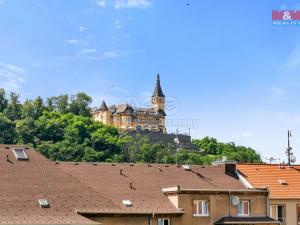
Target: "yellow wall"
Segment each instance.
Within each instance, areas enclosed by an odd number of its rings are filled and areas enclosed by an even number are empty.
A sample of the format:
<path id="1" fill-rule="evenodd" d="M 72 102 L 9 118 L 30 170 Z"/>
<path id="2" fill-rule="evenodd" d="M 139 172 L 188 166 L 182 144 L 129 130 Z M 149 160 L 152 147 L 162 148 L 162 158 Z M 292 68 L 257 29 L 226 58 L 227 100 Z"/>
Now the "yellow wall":
<path id="1" fill-rule="evenodd" d="M 171 225 L 211 225 L 217 220 L 225 216 L 229 216 L 229 194 L 181 194 L 179 195 L 172 195 L 168 196 L 169 200 L 176 206 L 183 209 L 186 213 L 182 215 L 174 216 L 159 216 L 161 218 L 171 218 Z M 99 217 L 89 218 L 104 225 L 149 225 L 147 216 L 107 216 L 105 217 Z M 250 200 L 250 216 L 267 216 L 267 210 L 266 206 L 267 202 L 267 198 L 266 193 L 257 193 L 255 194 L 240 194 L 238 195 L 240 199 Z M 209 216 L 205 217 L 197 217 L 193 216 L 193 200 L 209 200 Z M 233 216 L 237 216 L 237 207 L 230 205 L 231 215 Z M 152 221 L 152 225 L 157 225 L 158 215 L 151 219 Z"/>
<path id="2" fill-rule="evenodd" d="M 182 217 L 185 224 L 213 224 L 217 220 L 225 216 L 229 216 L 229 205 L 231 212 L 231 216 L 237 216 L 237 207 L 233 206 L 229 202 L 229 198 L 230 198 L 228 194 L 214 194 L 216 195 L 210 194 L 180 194 L 179 197 L 179 208 L 183 208 L 186 212 Z M 262 193 L 260 194 L 242 194 L 236 195 L 242 200 L 250 200 L 250 216 L 267 216 L 267 207 L 266 209 L 267 199 L 266 194 Z M 209 200 L 209 217 L 194 217 L 192 209 L 193 207 L 193 200 Z"/>
<path id="3" fill-rule="evenodd" d="M 93 113 L 93 119 L 107 125 L 111 125 L 121 129 L 133 129 L 135 130 L 138 124 L 141 128 L 143 130 L 147 129 L 153 131 L 159 132 L 159 128 L 163 127 L 163 133 L 166 133 L 165 122 L 165 118 L 161 117 L 158 124 L 155 122 L 156 118 L 157 117 L 151 116 L 139 115 L 139 120 L 135 117 L 130 116 L 126 115 L 114 116 L 108 111 L 100 111 Z M 129 117 L 129 121 L 127 120 Z M 148 121 L 146 124 L 146 120 Z"/>
<path id="4" fill-rule="evenodd" d="M 281 199 L 278 200 L 270 199 L 269 204 L 272 205 L 282 205 L 285 207 L 286 221 L 286 225 L 297 225 L 297 205 L 300 205 L 300 200 L 287 200 Z"/>
<path id="5" fill-rule="evenodd" d="M 149 218 L 151 222 L 150 224 L 153 225 L 158 225 L 158 218 L 171 218 L 171 225 L 176 225 L 180 224 L 183 225 L 187 225 L 180 222 L 181 221 L 181 217 L 179 216 L 153 216 L 155 217 L 149 216 L 113 216 L 109 217 L 96 217 L 88 218 L 103 225 L 149 225 Z"/>

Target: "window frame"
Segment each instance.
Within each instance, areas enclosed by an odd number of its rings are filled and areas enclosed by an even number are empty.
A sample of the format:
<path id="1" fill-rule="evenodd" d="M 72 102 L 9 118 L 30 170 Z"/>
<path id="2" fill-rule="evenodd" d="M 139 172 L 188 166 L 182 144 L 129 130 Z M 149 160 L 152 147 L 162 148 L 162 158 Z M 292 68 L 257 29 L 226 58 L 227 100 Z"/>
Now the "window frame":
<path id="1" fill-rule="evenodd" d="M 159 225 L 160 225 L 159 221 L 161 220 L 162 221 L 162 225 L 164 225 L 164 222 L 167 221 L 168 221 L 168 225 L 171 225 L 171 221 L 170 218 L 158 218 L 157 223 Z"/>
<path id="2" fill-rule="evenodd" d="M 193 216 L 196 217 L 209 217 L 210 215 L 209 205 L 209 201 L 207 200 L 194 200 L 193 203 L 193 205 L 196 204 L 196 213 L 193 212 Z M 203 211 L 205 204 L 206 203 L 207 205 L 207 214 L 204 214 Z M 201 203 L 202 204 L 201 209 L 202 207 L 202 211 L 203 212 L 199 213 L 199 203 Z"/>
<path id="3" fill-rule="evenodd" d="M 237 215 L 240 217 L 245 217 L 250 216 L 250 200 L 241 200 L 237 207 Z M 247 202 L 248 204 L 248 211 L 247 209 L 248 213 L 249 214 L 244 214 L 244 204 L 242 203 Z M 239 207 L 240 203 L 242 207 L 242 211 L 241 209 L 242 213 L 240 215 L 239 211 Z"/>
<path id="4" fill-rule="evenodd" d="M 280 221 L 284 223 L 286 220 L 286 208 L 285 204 L 270 204 L 269 207 L 269 215 L 270 217 Z M 282 218 L 279 218 L 278 215 L 278 207 L 282 207 Z M 272 207 L 275 207 L 275 215 L 272 215 Z M 298 214 L 296 210 L 296 215 L 298 215 Z M 297 218 L 297 223 L 298 221 L 298 216 Z M 297 206 L 296 209 L 297 210 Z"/>
<path id="5" fill-rule="evenodd" d="M 12 150 L 15 157 L 18 161 L 28 161 L 29 159 L 26 153 L 24 148 L 13 148 Z M 18 152 L 18 151 L 22 151 L 22 153 L 24 156 L 19 157 Z"/>

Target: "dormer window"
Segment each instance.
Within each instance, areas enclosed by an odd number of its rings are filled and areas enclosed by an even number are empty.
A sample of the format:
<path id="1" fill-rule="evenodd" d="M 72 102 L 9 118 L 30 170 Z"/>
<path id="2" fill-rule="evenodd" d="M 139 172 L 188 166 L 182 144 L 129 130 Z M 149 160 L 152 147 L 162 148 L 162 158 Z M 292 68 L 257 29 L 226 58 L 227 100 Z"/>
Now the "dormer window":
<path id="1" fill-rule="evenodd" d="M 22 148 L 13 148 L 12 150 L 14 154 L 14 156 L 15 156 L 17 160 L 28 160 L 28 158 L 26 154 L 24 149 Z"/>

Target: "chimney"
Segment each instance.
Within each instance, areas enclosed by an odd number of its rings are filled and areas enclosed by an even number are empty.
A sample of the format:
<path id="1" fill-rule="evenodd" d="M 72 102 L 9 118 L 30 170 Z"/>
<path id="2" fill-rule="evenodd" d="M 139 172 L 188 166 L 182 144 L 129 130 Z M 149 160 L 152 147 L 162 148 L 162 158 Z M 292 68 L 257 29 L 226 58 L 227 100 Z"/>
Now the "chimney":
<path id="1" fill-rule="evenodd" d="M 224 170 L 224 172 L 226 175 L 231 176 L 237 178 L 237 162 L 232 160 L 227 160 L 226 157 L 223 157 L 221 161 L 216 161 L 212 162 L 212 165 L 219 165 L 223 166 Z"/>

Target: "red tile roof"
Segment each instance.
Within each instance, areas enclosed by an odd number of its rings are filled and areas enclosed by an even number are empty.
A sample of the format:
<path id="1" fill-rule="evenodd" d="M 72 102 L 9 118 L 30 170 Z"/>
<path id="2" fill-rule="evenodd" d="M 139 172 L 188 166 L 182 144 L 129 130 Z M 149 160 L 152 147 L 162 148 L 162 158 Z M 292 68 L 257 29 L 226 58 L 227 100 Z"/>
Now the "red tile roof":
<path id="1" fill-rule="evenodd" d="M 300 173 L 296 166 L 289 167 L 287 166 L 281 167 L 275 164 L 238 164 L 238 170 L 247 180 L 251 185 L 257 188 L 268 187 L 270 191 L 270 199 L 300 199 Z M 284 180 L 288 184 L 281 184 Z"/>

